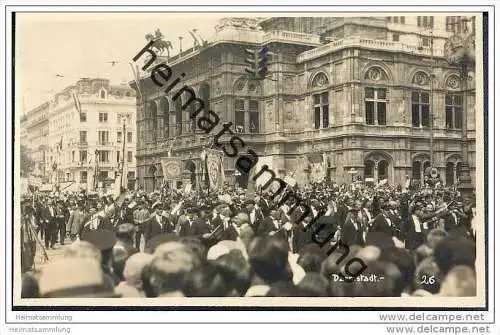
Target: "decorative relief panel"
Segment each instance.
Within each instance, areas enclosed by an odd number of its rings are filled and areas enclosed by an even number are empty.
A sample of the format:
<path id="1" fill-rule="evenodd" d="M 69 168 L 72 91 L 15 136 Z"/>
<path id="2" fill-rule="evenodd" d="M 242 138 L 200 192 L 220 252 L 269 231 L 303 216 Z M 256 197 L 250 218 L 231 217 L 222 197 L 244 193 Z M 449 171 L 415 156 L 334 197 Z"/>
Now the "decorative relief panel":
<path id="1" fill-rule="evenodd" d="M 424 72 L 423 71 L 419 71 L 413 76 L 412 83 L 417 85 L 424 86 L 429 84 L 430 80 L 429 76 Z"/>
<path id="2" fill-rule="evenodd" d="M 384 70 L 380 67 L 378 66 L 374 66 L 372 67 L 366 71 L 365 75 L 365 79 L 367 79 L 373 81 L 387 81 L 388 77 Z"/>
<path id="3" fill-rule="evenodd" d="M 311 86 L 313 88 L 322 88 L 327 86 L 328 84 L 328 79 L 326 75 L 324 73 L 320 72 L 315 75 L 312 81 Z"/>
<path id="4" fill-rule="evenodd" d="M 446 87 L 450 89 L 458 89 L 460 84 L 460 78 L 457 76 L 459 75 L 450 75 L 446 81 Z"/>

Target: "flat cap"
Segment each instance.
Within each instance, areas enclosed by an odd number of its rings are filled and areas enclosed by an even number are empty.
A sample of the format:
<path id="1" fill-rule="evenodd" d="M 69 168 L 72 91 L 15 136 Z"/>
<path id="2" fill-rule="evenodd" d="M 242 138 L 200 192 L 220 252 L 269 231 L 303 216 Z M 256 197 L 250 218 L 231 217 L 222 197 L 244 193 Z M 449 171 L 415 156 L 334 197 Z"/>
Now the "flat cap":
<path id="1" fill-rule="evenodd" d="M 187 208 L 186 212 L 189 214 L 199 214 L 200 212 L 200 208 L 196 207 L 191 207 Z"/>

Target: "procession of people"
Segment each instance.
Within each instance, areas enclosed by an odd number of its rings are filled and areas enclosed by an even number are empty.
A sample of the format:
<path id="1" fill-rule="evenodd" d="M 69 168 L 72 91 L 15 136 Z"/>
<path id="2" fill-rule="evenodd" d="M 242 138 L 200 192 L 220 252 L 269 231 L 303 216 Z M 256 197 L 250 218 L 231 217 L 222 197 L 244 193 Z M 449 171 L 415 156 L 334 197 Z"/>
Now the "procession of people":
<path id="1" fill-rule="evenodd" d="M 216 191 L 199 189 L 187 192 L 164 187 L 149 194 L 140 190 L 125 192 L 118 197 L 90 195 L 83 191 L 73 194 L 32 195 L 22 198 L 23 235 L 32 234 L 31 244 L 23 243 L 23 298 L 50 297 L 194 297 L 297 296 L 368 297 L 432 296 L 476 296 L 476 254 L 475 199 L 463 196 L 454 186 L 446 187 L 439 183 L 412 187 L 384 183 L 376 184 L 357 181 L 349 184 L 324 183 L 286 189 L 296 196 L 286 198 L 267 189 L 258 189 L 253 192 L 229 184 Z M 33 268 L 35 253 L 30 251 L 35 237 L 39 242 L 38 249 L 62 248 L 63 257 L 47 261 L 41 268 Z M 360 276 L 350 281 L 344 279 L 353 271 L 347 268 L 353 258 L 361 260 L 365 266 Z M 294 203 L 294 199 L 302 199 L 310 211 L 306 213 L 303 206 Z"/>

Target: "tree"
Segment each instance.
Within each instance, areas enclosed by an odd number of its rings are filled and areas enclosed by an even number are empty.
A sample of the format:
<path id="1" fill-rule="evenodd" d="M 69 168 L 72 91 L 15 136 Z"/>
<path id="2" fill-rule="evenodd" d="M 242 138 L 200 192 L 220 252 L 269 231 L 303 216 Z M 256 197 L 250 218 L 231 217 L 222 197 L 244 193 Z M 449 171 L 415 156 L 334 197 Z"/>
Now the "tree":
<path id="1" fill-rule="evenodd" d="M 22 177 L 26 177 L 29 173 L 33 171 L 35 166 L 35 162 L 32 158 L 29 153 L 29 149 L 24 145 L 21 145 L 20 150 L 20 173 Z"/>

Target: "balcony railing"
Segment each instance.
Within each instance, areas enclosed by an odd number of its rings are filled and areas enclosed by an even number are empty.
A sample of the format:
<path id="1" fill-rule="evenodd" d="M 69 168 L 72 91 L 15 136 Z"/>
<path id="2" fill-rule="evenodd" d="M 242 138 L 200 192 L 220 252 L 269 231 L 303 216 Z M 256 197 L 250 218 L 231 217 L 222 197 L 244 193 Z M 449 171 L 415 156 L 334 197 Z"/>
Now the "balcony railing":
<path id="1" fill-rule="evenodd" d="M 429 47 L 420 47 L 416 45 L 410 45 L 399 42 L 395 42 L 383 40 L 377 40 L 358 37 L 350 37 L 352 38 L 341 39 L 311 50 L 301 53 L 297 58 L 297 62 L 301 63 L 345 48 L 351 47 L 355 47 L 396 52 L 401 52 L 425 56 L 431 56 L 431 51 Z M 435 47 L 432 55 L 436 57 L 443 57 L 443 50 Z"/>
<path id="2" fill-rule="evenodd" d="M 319 35 L 302 33 L 289 31 L 272 31 L 265 33 L 262 39 L 262 43 L 274 41 L 287 42 L 303 43 L 309 45 L 320 44 Z"/>

